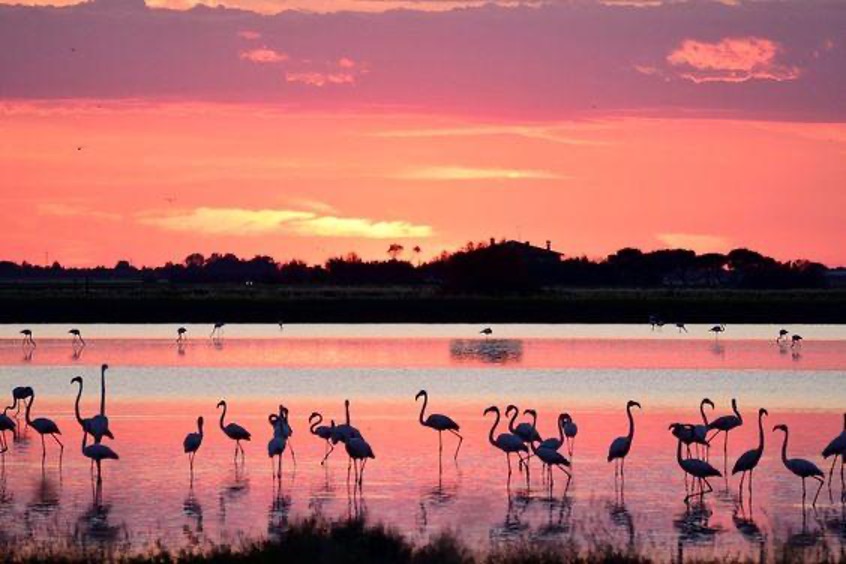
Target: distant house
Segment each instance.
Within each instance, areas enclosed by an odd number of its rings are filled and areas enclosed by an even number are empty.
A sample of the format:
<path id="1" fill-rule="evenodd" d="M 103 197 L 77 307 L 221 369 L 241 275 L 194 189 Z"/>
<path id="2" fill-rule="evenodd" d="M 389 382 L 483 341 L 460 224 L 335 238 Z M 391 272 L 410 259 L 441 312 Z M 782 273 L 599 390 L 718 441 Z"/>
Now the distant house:
<path id="1" fill-rule="evenodd" d="M 564 254 L 551 249 L 551 241 L 546 241 L 545 247 L 540 247 L 533 245 L 528 241 L 523 242 L 512 240 L 504 240 L 497 242 L 494 238 L 490 238 L 490 248 L 500 247 L 511 251 L 520 256 L 524 260 L 526 264 L 532 264 L 545 266 L 559 264 Z"/>

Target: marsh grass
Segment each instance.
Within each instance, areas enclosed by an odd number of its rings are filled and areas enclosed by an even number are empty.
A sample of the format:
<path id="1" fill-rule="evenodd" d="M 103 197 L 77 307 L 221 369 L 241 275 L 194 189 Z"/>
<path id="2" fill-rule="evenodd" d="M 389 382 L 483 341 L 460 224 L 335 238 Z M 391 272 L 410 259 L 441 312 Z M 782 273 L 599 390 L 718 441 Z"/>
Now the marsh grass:
<path id="1" fill-rule="evenodd" d="M 415 545 L 394 529 L 381 524 L 368 524 L 363 518 L 333 522 L 317 517 L 311 517 L 290 525 L 278 538 L 258 540 L 243 539 L 235 544 L 197 546 L 172 552 L 159 543 L 142 553 L 134 553 L 123 543 L 105 543 L 94 546 L 77 544 L 72 537 L 60 543 L 47 546 L 0 544 L 0 553 L 4 562 L 15 562 L 84 564 L 107 561 L 134 564 L 199 564 L 232 563 L 333 564 L 582 564 L 608 563 L 641 564 L 661 560 L 678 560 L 677 555 L 655 556 L 635 547 L 620 548 L 596 539 L 590 541 L 590 546 L 581 546 L 572 540 L 544 543 L 521 541 L 491 548 L 486 551 L 474 551 L 467 547 L 455 533 L 443 532 L 423 544 Z M 826 542 L 810 547 L 776 541 L 766 561 L 781 564 L 805 562 L 846 563 L 846 551 L 831 548 Z M 714 559 L 683 559 L 695 563 L 747 563 L 761 560 L 728 556 Z"/>

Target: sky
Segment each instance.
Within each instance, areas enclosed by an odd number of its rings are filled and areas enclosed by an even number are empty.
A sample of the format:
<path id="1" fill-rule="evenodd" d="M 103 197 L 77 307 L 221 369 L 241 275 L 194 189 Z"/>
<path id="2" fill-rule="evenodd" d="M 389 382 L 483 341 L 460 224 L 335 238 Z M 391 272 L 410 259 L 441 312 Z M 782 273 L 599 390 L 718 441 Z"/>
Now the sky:
<path id="1" fill-rule="evenodd" d="M 422 247 L 422 259 L 491 237 L 546 242 L 567 255 L 602 257 L 626 245 L 649 249 L 684 247 L 703 252 L 749 247 L 781 259 L 807 258 L 833 265 L 846 263 L 846 2 L 815 0 L 653 1 L 465 2 L 442 0 L 235 0 L 213 8 L 178 0 L 98 0 L 71 5 L 0 4 L 0 219 L 0 259 L 82 266 L 128 261 L 141 266 L 181 260 L 190 253 L 229 252 L 317 262 L 353 251 L 367 258 L 386 258 L 390 243 Z"/>

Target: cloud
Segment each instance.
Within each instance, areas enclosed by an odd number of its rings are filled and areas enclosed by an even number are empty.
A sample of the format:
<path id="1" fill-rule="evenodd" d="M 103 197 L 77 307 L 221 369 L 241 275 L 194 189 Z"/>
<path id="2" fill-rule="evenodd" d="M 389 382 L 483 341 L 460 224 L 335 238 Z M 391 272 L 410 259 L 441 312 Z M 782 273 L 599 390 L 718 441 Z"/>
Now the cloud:
<path id="1" fill-rule="evenodd" d="M 656 238 L 668 247 L 693 250 L 699 252 L 718 252 L 726 250 L 730 248 L 730 242 L 725 238 L 721 236 L 702 234 L 678 233 L 662 233 L 656 235 Z"/>
<path id="2" fill-rule="evenodd" d="M 258 32 L 250 30 L 238 30 L 238 36 L 243 39 L 252 41 L 257 40 L 261 38 L 261 34 Z"/>
<path id="3" fill-rule="evenodd" d="M 255 63 L 272 64 L 284 62 L 289 60 L 289 56 L 287 54 L 267 48 L 259 48 L 241 52 L 239 57 L 243 60 L 247 60 Z"/>
<path id="4" fill-rule="evenodd" d="M 41 203 L 37 205 L 37 212 L 41 215 L 60 217 L 83 217 L 87 219 L 92 219 L 110 221 L 118 221 L 122 219 L 122 215 L 115 213 L 95 210 L 85 206 L 76 204 L 53 202 Z"/>
<path id="5" fill-rule="evenodd" d="M 688 39 L 666 57 L 668 63 L 679 71 L 681 77 L 697 83 L 718 82 L 745 82 L 751 80 L 770 80 L 777 81 L 794 80 L 800 76 L 800 68 L 780 63 L 776 59 L 784 51 L 780 44 L 772 40 L 759 37 L 733 37 L 710 43 Z"/>
<path id="6" fill-rule="evenodd" d="M 292 83 L 300 83 L 311 86 L 322 87 L 328 84 L 335 85 L 350 84 L 354 84 L 356 80 L 354 74 L 343 72 L 331 73 L 327 73 L 316 71 L 306 71 L 302 72 L 287 72 L 285 76 L 287 82 Z"/>
<path id="7" fill-rule="evenodd" d="M 564 179 L 568 177 L 546 170 L 497 168 L 478 168 L 455 166 L 434 166 L 410 169 L 396 174 L 393 178 L 404 180 L 434 180 L 438 181 L 461 180 L 557 180 Z"/>
<path id="8" fill-rule="evenodd" d="M 385 221 L 356 217 L 340 217 L 336 215 L 322 215 L 314 211 L 283 209 L 261 209 L 200 207 L 195 209 L 173 212 L 149 211 L 138 214 L 137 219 L 139 223 L 170 231 L 200 233 L 208 235 L 251 236 L 276 234 L 318 237 L 348 237 L 380 239 L 415 237 L 422 238 L 431 236 L 433 232 L 430 226 L 395 220 Z"/>
<path id="9" fill-rule="evenodd" d="M 545 141 L 558 144 L 582 146 L 600 146 L 609 145 L 607 141 L 593 140 L 566 134 L 567 130 L 586 131 L 601 129 L 606 126 L 599 123 L 581 123 L 575 126 L 568 125 L 504 124 L 478 124 L 455 127 L 437 127 L 418 129 L 400 129 L 380 131 L 372 135 L 377 137 L 398 138 L 475 137 L 489 136 L 512 136 Z"/>

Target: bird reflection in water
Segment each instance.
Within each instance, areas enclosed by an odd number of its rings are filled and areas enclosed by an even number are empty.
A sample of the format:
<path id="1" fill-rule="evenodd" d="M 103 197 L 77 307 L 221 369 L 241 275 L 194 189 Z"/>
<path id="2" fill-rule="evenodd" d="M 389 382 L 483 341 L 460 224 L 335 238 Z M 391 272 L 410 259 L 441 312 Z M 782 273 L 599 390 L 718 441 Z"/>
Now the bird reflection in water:
<path id="1" fill-rule="evenodd" d="M 122 534 L 128 538 L 128 534 L 123 526 L 109 524 L 109 515 L 112 506 L 103 503 L 102 480 L 92 484 L 92 502 L 88 509 L 80 515 L 75 528 L 75 537 L 83 539 L 104 547 L 112 547 Z"/>
<path id="2" fill-rule="evenodd" d="M 77 361 L 81 359 L 85 346 L 84 344 L 78 344 L 76 341 L 72 346 L 71 361 Z"/>
<path id="3" fill-rule="evenodd" d="M 278 540 L 288 527 L 289 517 L 292 501 L 291 496 L 285 493 L 281 481 L 274 480 L 272 501 L 268 510 L 268 523 L 267 534 L 270 539 Z"/>
<path id="4" fill-rule="evenodd" d="M 720 358 L 725 358 L 725 347 L 720 341 L 716 341 L 709 344 L 709 349 L 712 354 Z"/>
<path id="5" fill-rule="evenodd" d="M 459 486 L 459 481 L 452 482 L 445 485 L 441 474 L 439 474 L 438 481 L 436 485 L 432 487 L 424 488 L 421 494 L 419 502 L 419 513 L 417 519 L 418 531 L 422 534 L 429 528 L 429 514 L 430 510 L 436 513 L 450 506 L 457 497 Z"/>
<path id="6" fill-rule="evenodd" d="M 25 347 L 23 350 L 23 355 L 22 360 L 25 362 L 31 362 L 32 360 L 35 349 L 34 347 Z"/>
<path id="7" fill-rule="evenodd" d="M 450 342 L 450 355 L 452 359 L 461 362 L 480 362 L 488 364 L 497 364 L 518 363 L 522 361 L 523 353 L 523 341 L 513 339 L 491 339 L 477 340 L 455 339 Z"/>
<path id="8" fill-rule="evenodd" d="M 523 490 L 513 495 L 509 492 L 508 497 L 507 509 L 505 517 L 501 524 L 492 526 L 489 531 L 489 535 L 492 545 L 498 541 L 506 541 L 515 539 L 520 537 L 529 529 L 529 525 L 523 521 L 524 515 L 531 504 L 532 498 L 528 490 Z"/>
<path id="9" fill-rule="evenodd" d="M 766 562 L 766 555 L 767 537 L 753 519 L 750 506 L 750 514 L 746 517 L 742 504 L 736 507 L 732 515 L 732 521 L 736 529 L 745 540 L 759 548 L 759 562 Z"/>
<path id="10" fill-rule="evenodd" d="M 228 480 L 221 488 L 219 494 L 219 516 L 221 523 L 225 523 L 228 504 L 236 503 L 247 495 L 249 491 L 249 481 L 247 477 L 242 463 L 235 462 L 233 472 L 232 479 Z"/>
<path id="11" fill-rule="evenodd" d="M 367 509 L 363 494 L 363 489 L 357 484 L 351 484 L 347 480 L 348 510 L 348 520 L 352 521 L 357 520 L 366 521 Z"/>
<path id="12" fill-rule="evenodd" d="M 706 504 L 701 502 L 688 504 L 684 512 L 674 519 L 673 524 L 678 533 L 677 544 L 677 562 L 684 562 L 684 550 L 687 546 L 714 543 L 718 534 L 722 532 L 721 528 L 711 526 L 709 522 L 713 513 Z"/>
<path id="13" fill-rule="evenodd" d="M 818 515 L 815 509 L 812 514 L 817 521 L 817 525 L 814 529 L 809 529 L 808 524 L 808 512 L 803 505 L 802 510 L 802 526 L 800 531 L 790 535 L 787 538 L 786 544 L 792 548 L 799 549 L 803 549 L 812 548 L 819 544 L 823 539 L 824 534 L 822 526 L 818 519 Z"/>
<path id="14" fill-rule="evenodd" d="M 193 487 L 193 478 L 190 484 L 188 493 L 183 503 L 183 515 L 187 518 L 187 522 L 183 526 L 183 532 L 189 546 L 197 546 L 200 544 L 202 535 L 204 530 L 203 525 L 203 510 L 201 505 L 196 497 Z"/>
<path id="15" fill-rule="evenodd" d="M 548 498 L 542 501 L 547 507 L 547 521 L 538 528 L 536 537 L 540 539 L 550 539 L 563 536 L 567 534 L 571 531 L 570 521 L 572 513 L 572 500 L 565 495 L 561 498 Z"/>
<path id="16" fill-rule="evenodd" d="M 621 529 L 626 533 L 627 546 L 631 551 L 634 547 L 636 532 L 633 518 L 625 503 L 624 495 L 622 495 L 612 503 L 607 503 L 607 508 L 609 516 L 611 522 L 616 528 Z"/>

